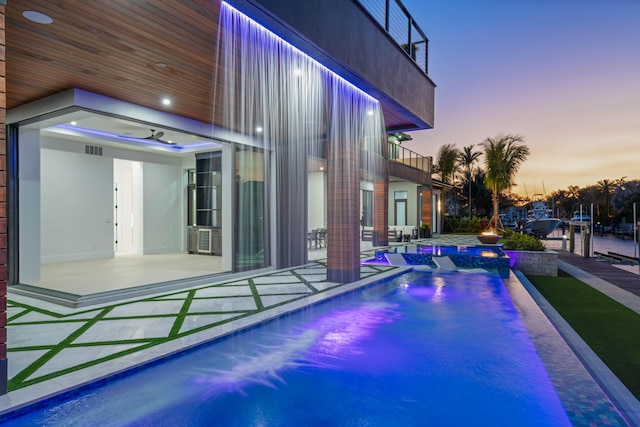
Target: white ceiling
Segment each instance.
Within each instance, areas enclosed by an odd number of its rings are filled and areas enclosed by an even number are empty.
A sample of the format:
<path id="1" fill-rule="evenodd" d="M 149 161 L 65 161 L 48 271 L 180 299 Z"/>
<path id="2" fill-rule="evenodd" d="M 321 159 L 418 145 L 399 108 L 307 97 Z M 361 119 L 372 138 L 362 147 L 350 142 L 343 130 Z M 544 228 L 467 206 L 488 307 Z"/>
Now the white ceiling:
<path id="1" fill-rule="evenodd" d="M 220 147 L 220 143 L 214 140 L 186 132 L 151 124 L 138 122 L 96 114 L 86 111 L 77 111 L 48 119 L 29 125 L 29 128 L 36 128 L 46 134 L 62 136 L 68 139 L 82 139 L 89 143 L 132 149 L 140 151 L 157 152 L 179 155 L 201 151 L 209 151 Z M 165 142 L 148 139 L 154 130 L 156 137 L 160 132 L 164 132 L 160 140 Z"/>

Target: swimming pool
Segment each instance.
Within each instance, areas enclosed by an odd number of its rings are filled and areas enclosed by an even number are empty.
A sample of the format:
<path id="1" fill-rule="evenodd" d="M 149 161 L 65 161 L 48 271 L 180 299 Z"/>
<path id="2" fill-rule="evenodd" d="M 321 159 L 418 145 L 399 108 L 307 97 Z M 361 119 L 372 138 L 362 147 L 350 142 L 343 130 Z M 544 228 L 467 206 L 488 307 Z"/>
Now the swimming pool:
<path id="1" fill-rule="evenodd" d="M 482 425 L 554 426 L 570 424 L 557 395 L 500 278 L 489 274 L 475 274 L 471 284 L 468 275 L 453 273 L 426 273 L 412 272 L 302 310 L 167 360 L 45 408 L 8 421 L 6 425 L 226 425 Z"/>

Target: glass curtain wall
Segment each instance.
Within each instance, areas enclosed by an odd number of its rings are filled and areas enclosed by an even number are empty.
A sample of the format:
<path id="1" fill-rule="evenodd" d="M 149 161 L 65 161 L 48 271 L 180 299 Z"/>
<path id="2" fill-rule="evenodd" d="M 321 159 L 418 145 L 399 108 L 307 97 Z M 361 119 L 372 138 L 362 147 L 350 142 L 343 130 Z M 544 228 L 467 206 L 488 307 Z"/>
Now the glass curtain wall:
<path id="1" fill-rule="evenodd" d="M 235 155 L 236 173 L 235 190 L 236 194 L 235 201 L 235 262 L 235 270 L 240 271 L 264 267 L 269 264 L 268 249 L 268 232 L 267 197 L 268 191 L 265 169 L 265 157 L 264 150 L 256 148 L 238 146 Z"/>

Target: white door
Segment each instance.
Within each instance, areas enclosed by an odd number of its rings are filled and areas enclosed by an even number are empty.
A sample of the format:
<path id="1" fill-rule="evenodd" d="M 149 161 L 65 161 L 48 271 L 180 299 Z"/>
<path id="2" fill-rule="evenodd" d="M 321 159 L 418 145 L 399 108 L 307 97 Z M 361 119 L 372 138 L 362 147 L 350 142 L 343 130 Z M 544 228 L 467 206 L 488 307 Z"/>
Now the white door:
<path id="1" fill-rule="evenodd" d="M 142 163 L 118 159 L 114 159 L 114 200 L 115 220 L 114 224 L 115 230 L 115 250 L 116 254 L 142 254 L 142 226 L 141 222 L 142 214 Z"/>

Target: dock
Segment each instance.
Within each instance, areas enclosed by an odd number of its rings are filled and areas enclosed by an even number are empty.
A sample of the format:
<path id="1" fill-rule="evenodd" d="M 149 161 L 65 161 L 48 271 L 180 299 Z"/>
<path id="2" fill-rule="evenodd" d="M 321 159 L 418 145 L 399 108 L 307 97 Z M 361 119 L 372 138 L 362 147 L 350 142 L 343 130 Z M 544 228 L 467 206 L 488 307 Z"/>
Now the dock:
<path id="1" fill-rule="evenodd" d="M 640 274 L 636 274 L 616 267 L 609 262 L 602 262 L 597 260 L 597 258 L 590 258 L 584 257 L 568 252 L 558 251 L 558 259 L 576 267 L 588 273 L 627 291 L 637 296 L 640 296 Z M 603 254 L 613 259 L 623 260 L 619 254 L 611 253 Z M 632 257 L 624 257 L 631 259 L 637 259 Z"/>

